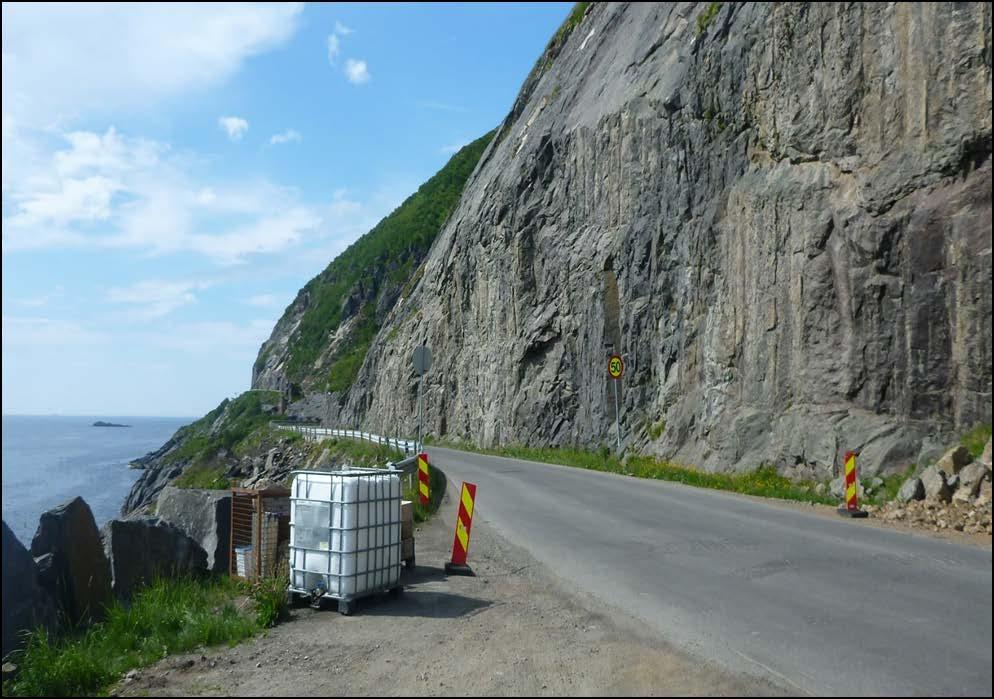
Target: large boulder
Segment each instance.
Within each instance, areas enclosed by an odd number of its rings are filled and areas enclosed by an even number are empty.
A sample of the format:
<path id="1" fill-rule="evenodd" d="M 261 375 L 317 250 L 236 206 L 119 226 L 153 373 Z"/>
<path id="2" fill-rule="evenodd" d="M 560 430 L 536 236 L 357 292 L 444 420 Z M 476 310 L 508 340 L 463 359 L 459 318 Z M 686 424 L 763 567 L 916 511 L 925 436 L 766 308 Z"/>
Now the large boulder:
<path id="1" fill-rule="evenodd" d="M 920 477 L 925 493 L 925 499 L 930 500 L 944 502 L 949 502 L 951 494 L 947 481 L 946 474 L 936 466 L 932 465 L 923 471 Z"/>
<path id="2" fill-rule="evenodd" d="M 946 452 L 943 456 L 935 465 L 939 470 L 944 472 L 949 476 L 958 474 L 960 470 L 968 465 L 974 460 L 970 450 L 963 446 L 957 446 Z"/>
<path id="3" fill-rule="evenodd" d="M 959 474 L 959 485 L 953 496 L 953 501 L 972 502 L 975 498 L 987 473 L 987 469 L 979 462 L 974 462 L 961 470 Z"/>
<path id="4" fill-rule="evenodd" d="M 189 536 L 197 541 L 207 554 L 207 569 L 217 573 L 227 572 L 229 567 L 230 528 L 231 520 L 231 492 L 227 491 L 177 488 L 173 486 L 167 486 L 160 494 L 156 510 L 157 516 L 177 526 Z"/>
<path id="5" fill-rule="evenodd" d="M 925 492 L 923 484 L 920 478 L 909 478 L 900 488 L 897 495 L 897 499 L 902 502 L 907 502 L 921 500 L 925 498 Z"/>
<path id="6" fill-rule="evenodd" d="M 46 588 L 68 620 L 72 625 L 103 618 L 105 606 L 112 600 L 110 568 L 91 509 L 82 498 L 78 497 L 42 514 L 31 545 L 31 553 L 40 569 L 40 583 Z"/>
<path id="7" fill-rule="evenodd" d="M 173 524 L 157 518 L 139 518 L 130 520 L 110 520 L 102 530 L 105 553 L 110 560 L 113 592 L 122 600 L 129 599 L 135 590 L 142 585 L 153 582 L 156 577 L 170 577 L 203 574 L 207 568 L 207 554 L 199 543 Z"/>
<path id="8" fill-rule="evenodd" d="M 989 473 L 983 480 L 980 485 L 977 499 L 974 504 L 978 507 L 985 507 L 990 509 L 992 502 L 992 482 Z"/>
<path id="9" fill-rule="evenodd" d="M 39 627 L 54 630 L 56 625 L 56 609 L 53 600 L 38 583 L 38 569 L 32 556 L 16 537 L 4 521 L 2 525 L 2 654 L 4 658 L 12 651 L 21 646 L 22 632 Z"/>

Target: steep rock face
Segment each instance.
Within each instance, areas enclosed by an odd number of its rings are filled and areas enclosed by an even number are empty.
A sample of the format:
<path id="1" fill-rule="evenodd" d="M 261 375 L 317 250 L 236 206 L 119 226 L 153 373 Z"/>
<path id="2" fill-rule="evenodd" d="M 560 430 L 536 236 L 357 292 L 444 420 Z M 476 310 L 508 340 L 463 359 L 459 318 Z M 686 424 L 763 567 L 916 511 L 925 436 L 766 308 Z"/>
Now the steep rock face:
<path id="1" fill-rule="evenodd" d="M 458 206 L 432 248 L 413 293 L 396 306 L 373 344 L 341 411 L 328 417 L 346 424 L 415 426 L 417 388 L 410 353 L 423 340 L 432 348 L 436 364 L 426 379 L 426 420 L 431 433 L 483 443 L 592 444 L 613 442 L 614 396 L 605 368 L 612 347 L 627 360 L 621 395 L 623 439 L 628 446 L 711 469 L 750 468 L 762 463 L 829 471 L 846 449 L 861 449 L 861 468 L 868 472 L 905 466 L 925 439 L 991 419 L 991 13 L 987 4 L 723 4 L 712 21 L 700 17 L 711 3 L 594 4 L 571 33 L 556 35 L 470 179 Z"/>
<path id="2" fill-rule="evenodd" d="M 493 135 L 492 131 L 464 146 L 434 175 L 392 212 L 330 263 L 324 271 L 307 283 L 277 323 L 270 337 L 262 346 L 253 368 L 252 388 L 284 391 L 294 399 L 319 392 L 338 406 L 343 392 L 350 387 L 372 340 L 398 299 L 409 291 L 411 280 L 449 214 L 457 205 L 465 183 Z"/>

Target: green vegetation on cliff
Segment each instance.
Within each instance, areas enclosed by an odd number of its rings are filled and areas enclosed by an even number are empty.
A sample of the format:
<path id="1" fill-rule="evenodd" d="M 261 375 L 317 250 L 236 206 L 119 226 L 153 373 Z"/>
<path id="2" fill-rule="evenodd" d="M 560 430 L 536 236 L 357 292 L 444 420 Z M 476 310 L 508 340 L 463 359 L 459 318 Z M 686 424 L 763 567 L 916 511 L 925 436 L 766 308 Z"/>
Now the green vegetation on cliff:
<path id="1" fill-rule="evenodd" d="M 267 428 L 272 415 L 267 406 L 277 406 L 280 399 L 279 392 L 250 390 L 233 399 L 225 399 L 216 408 L 200 419 L 178 430 L 174 438 L 178 441 L 178 446 L 163 457 L 164 463 L 186 463 L 190 464 L 182 475 L 173 483 L 178 487 L 201 488 L 226 488 L 230 485 L 224 477 L 224 467 L 215 462 L 222 451 L 242 453 L 253 443 L 260 441 L 257 435 L 258 430 Z"/>
<path id="2" fill-rule="evenodd" d="M 350 387 L 380 326 L 375 310 L 382 295 L 391 290 L 398 290 L 417 274 L 417 268 L 440 230 L 458 203 L 466 182 L 493 135 L 491 131 L 458 151 L 446 165 L 389 215 L 332 261 L 325 270 L 305 285 L 297 299 L 306 298 L 306 307 L 290 340 L 286 374 L 291 382 L 325 390 L 342 391 Z M 337 349 L 329 364 L 319 372 L 313 372 L 314 363 L 326 348 L 332 335 L 343 322 L 354 317 L 358 318 L 348 337 Z M 268 353 L 268 347 L 260 353 L 255 368 L 261 368 Z"/>
<path id="3" fill-rule="evenodd" d="M 991 425 L 985 425 L 981 424 L 976 426 L 968 432 L 963 435 L 961 439 L 961 444 L 969 449 L 974 459 L 980 458 L 986 444 L 991 439 L 992 429 Z"/>

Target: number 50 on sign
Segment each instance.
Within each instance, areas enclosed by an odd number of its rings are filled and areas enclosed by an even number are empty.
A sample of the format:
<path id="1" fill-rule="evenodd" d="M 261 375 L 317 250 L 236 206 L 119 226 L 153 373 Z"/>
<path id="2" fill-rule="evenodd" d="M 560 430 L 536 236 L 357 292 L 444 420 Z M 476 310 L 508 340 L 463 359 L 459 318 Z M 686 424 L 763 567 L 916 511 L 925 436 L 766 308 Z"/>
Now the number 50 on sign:
<path id="1" fill-rule="evenodd" d="M 624 374 L 624 363 L 621 356 L 615 354 L 609 358 L 608 367 L 609 374 L 613 379 L 618 379 Z"/>

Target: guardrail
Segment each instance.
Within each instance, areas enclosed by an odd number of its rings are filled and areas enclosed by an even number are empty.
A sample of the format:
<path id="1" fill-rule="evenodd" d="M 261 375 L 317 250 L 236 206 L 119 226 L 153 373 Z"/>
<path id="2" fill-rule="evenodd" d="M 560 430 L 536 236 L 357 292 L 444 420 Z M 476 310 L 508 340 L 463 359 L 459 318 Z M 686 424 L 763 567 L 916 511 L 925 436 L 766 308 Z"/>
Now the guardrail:
<path id="1" fill-rule="evenodd" d="M 348 438 L 360 440 L 383 446 L 395 448 L 407 455 L 415 456 L 422 450 L 416 440 L 409 440 L 392 437 L 386 437 L 359 430 L 335 429 L 311 425 L 304 425 L 289 423 L 278 423 L 274 422 L 270 424 L 272 428 L 293 431 L 301 434 L 306 438 L 318 441 L 323 438 L 332 437 Z"/>

